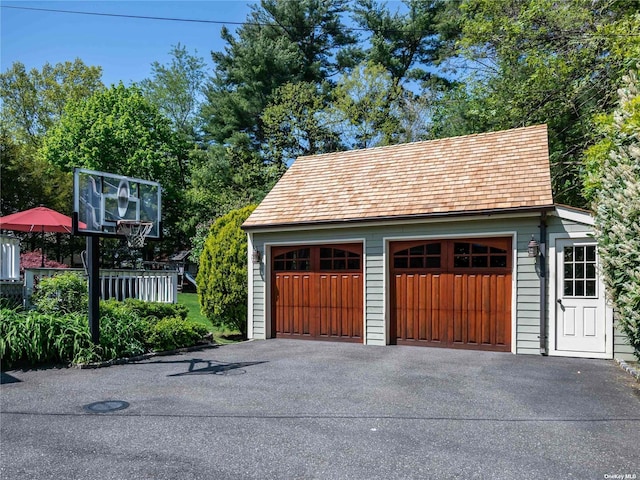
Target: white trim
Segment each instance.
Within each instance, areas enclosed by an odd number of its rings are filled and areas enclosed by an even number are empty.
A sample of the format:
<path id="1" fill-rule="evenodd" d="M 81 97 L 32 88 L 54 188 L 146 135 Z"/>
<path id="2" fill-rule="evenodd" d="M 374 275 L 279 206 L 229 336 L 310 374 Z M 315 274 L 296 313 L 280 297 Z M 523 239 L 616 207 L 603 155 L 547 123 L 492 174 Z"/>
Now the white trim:
<path id="1" fill-rule="evenodd" d="M 362 244 L 362 259 L 363 305 L 363 333 L 362 344 L 367 346 L 367 305 L 366 301 L 367 287 L 366 264 L 366 241 L 365 237 L 358 237 L 354 238 L 335 239 L 323 241 L 321 240 L 303 241 L 267 242 L 263 243 L 264 251 L 263 259 L 265 274 L 263 281 L 265 285 L 265 310 L 264 314 L 265 328 L 265 338 L 271 338 L 272 333 L 271 330 L 272 326 L 271 289 L 271 251 L 273 247 L 288 246 L 324 245 L 354 243 Z"/>
<path id="2" fill-rule="evenodd" d="M 294 241 L 287 241 L 265 242 L 264 245 L 269 247 L 288 246 L 295 246 L 297 245 L 304 246 L 308 245 L 313 246 L 327 244 L 359 243 L 363 243 L 365 239 L 364 237 L 358 237 L 356 238 L 333 239 L 324 241 L 320 240 L 316 240 L 306 241 L 302 240 Z M 251 233 L 257 233 L 256 231 Z"/>
<path id="3" fill-rule="evenodd" d="M 363 304 L 363 345 L 368 345 L 368 326 L 367 303 L 367 273 L 366 275 L 367 268 L 366 261 L 367 257 L 366 250 L 366 239 L 362 237 L 362 271 L 363 279 L 362 277 L 363 287 L 363 296 L 362 300 Z"/>
<path id="4" fill-rule="evenodd" d="M 247 250 L 248 280 L 248 300 L 247 323 L 248 321 L 247 330 L 247 338 L 252 340 L 253 336 L 254 317 L 253 312 L 254 307 L 253 302 L 254 296 L 253 292 L 254 288 L 254 265 L 252 260 L 253 246 L 253 233 L 247 233 L 247 242 L 248 246 Z"/>
<path id="5" fill-rule="evenodd" d="M 552 356 L 593 358 L 613 359 L 613 342 L 614 338 L 613 319 L 613 311 L 610 305 L 606 304 L 605 289 L 602 277 L 599 277 L 598 288 L 602 295 L 602 301 L 605 302 L 605 353 L 600 353 L 584 352 L 586 353 L 560 351 L 556 350 L 556 309 L 558 276 L 556 243 L 560 240 L 582 240 L 584 244 L 592 245 L 596 244 L 595 240 L 585 232 L 564 232 L 549 235 L 549 262 L 548 269 L 549 273 L 548 298 L 548 329 L 547 327 L 549 341 L 548 348 L 548 354 Z"/>
<path id="6" fill-rule="evenodd" d="M 270 279 L 271 277 L 271 246 L 267 243 L 263 244 L 264 254 L 263 256 L 265 277 L 261 279 L 264 285 L 264 303 L 263 307 L 264 311 L 263 313 L 264 329 L 264 339 L 272 338 L 272 332 L 271 311 L 272 307 L 271 303 L 272 297 L 271 295 L 272 287 Z"/>
<path id="7" fill-rule="evenodd" d="M 463 212 L 459 215 L 450 215 L 397 220 L 392 219 L 374 220 L 369 221 L 365 220 L 338 222 L 340 221 L 327 221 L 328 223 L 291 225 L 279 226 L 275 225 L 265 228 L 249 226 L 245 229 L 254 233 L 264 234 L 277 232 L 308 231 L 333 229 L 385 227 L 420 224 L 445 223 L 476 221 L 499 220 L 518 218 L 540 218 L 540 211 L 534 211 L 532 212 L 524 212 L 485 214 L 478 214 L 476 215 Z"/>
<path id="8" fill-rule="evenodd" d="M 517 283 L 518 275 L 518 242 L 517 231 L 512 231 L 512 290 L 511 299 L 512 303 L 511 308 L 512 313 L 511 326 L 511 354 L 517 354 L 517 345 L 518 341 L 517 334 L 517 319 L 518 281 Z"/>
<path id="9" fill-rule="evenodd" d="M 550 212 L 551 215 L 555 215 L 562 219 L 564 219 L 591 226 L 594 226 L 595 224 L 593 215 L 588 212 L 566 206 L 556 206 L 555 212 Z"/>
<path id="10" fill-rule="evenodd" d="M 517 288 L 518 268 L 517 255 L 518 251 L 517 244 L 517 231 L 509 230 L 511 231 L 497 231 L 477 233 L 470 233 L 425 235 L 387 236 L 382 236 L 383 246 L 383 302 L 385 329 L 385 345 L 389 345 L 391 324 L 390 319 L 390 312 L 387 306 L 391 304 L 389 297 L 391 291 L 386 287 L 390 281 L 390 267 L 388 263 L 389 255 L 388 255 L 390 242 L 400 241 L 427 240 L 447 240 L 459 238 L 464 239 L 475 239 L 501 237 L 512 237 L 512 273 L 511 338 L 511 353 L 516 354 L 517 350 L 517 302 L 518 292 Z"/>
<path id="11" fill-rule="evenodd" d="M 390 330 L 391 326 L 390 317 L 390 313 L 388 307 L 391 303 L 389 298 L 390 290 L 388 287 L 390 282 L 390 270 L 388 267 L 388 261 L 389 257 L 388 253 L 389 243 L 386 237 L 382 236 L 382 286 L 383 290 L 382 301 L 383 314 L 382 315 L 384 326 L 383 333 L 384 331 L 383 339 L 384 345 L 388 346 L 390 343 L 391 334 Z"/>

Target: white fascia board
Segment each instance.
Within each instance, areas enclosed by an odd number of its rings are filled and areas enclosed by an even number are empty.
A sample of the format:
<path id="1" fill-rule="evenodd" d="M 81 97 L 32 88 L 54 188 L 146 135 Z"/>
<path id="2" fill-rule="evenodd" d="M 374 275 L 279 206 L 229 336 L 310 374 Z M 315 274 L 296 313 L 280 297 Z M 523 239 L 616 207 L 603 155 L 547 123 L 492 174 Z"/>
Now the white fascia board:
<path id="1" fill-rule="evenodd" d="M 550 212 L 551 216 L 552 215 L 558 216 L 559 218 L 572 221 L 586 225 L 593 226 L 595 225 L 594 218 L 592 214 L 587 211 L 567 206 L 557 205 L 554 211 Z"/>

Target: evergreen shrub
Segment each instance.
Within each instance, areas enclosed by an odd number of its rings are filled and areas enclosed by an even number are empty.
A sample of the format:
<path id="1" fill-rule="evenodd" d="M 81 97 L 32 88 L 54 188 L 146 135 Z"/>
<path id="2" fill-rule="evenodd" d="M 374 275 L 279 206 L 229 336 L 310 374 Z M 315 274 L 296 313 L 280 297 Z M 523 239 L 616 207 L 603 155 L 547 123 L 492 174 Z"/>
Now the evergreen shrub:
<path id="1" fill-rule="evenodd" d="M 200 265 L 196 280 L 202 313 L 212 322 L 214 326 L 240 331 L 245 336 L 247 327 L 247 235 L 240 227 L 257 206 L 251 205 L 230 212 L 214 222 L 205 241 L 204 249 L 200 258 Z"/>

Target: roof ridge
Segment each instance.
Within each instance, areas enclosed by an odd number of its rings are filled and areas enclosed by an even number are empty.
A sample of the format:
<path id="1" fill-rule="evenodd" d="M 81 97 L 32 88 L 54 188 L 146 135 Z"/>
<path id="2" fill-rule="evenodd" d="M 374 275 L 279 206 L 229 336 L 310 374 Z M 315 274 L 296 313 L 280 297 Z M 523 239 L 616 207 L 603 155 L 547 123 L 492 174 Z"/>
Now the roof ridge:
<path id="1" fill-rule="evenodd" d="M 445 137 L 427 140 L 420 140 L 416 141 L 371 147 L 366 147 L 355 149 L 307 155 L 302 155 L 296 158 L 294 162 L 300 159 L 306 159 L 322 157 L 327 157 L 341 155 L 354 155 L 365 151 L 374 154 L 379 151 L 387 149 L 398 149 L 411 146 L 418 146 L 424 144 L 435 144 L 440 142 L 470 139 L 474 137 L 485 137 L 497 135 L 502 135 L 508 132 L 513 133 L 525 130 L 531 130 L 543 128 L 547 130 L 547 123 L 543 124 L 538 124 L 520 127 L 515 128 L 461 135 L 450 137 Z"/>

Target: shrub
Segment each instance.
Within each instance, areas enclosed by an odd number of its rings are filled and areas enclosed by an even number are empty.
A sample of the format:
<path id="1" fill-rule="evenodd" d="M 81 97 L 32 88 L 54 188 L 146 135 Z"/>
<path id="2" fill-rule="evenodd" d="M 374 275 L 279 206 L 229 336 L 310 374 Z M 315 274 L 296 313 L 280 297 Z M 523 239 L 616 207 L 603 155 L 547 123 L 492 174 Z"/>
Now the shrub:
<path id="1" fill-rule="evenodd" d="M 43 363 L 75 363 L 96 360 L 98 356 L 92 344 L 86 318 L 78 314 L 56 315 L 44 314 L 36 311 L 24 312 L 4 309 L 0 311 L 0 357 L 3 369 L 25 364 L 30 365 L 35 365 Z"/>
<path id="2" fill-rule="evenodd" d="M 43 313 L 36 310 L 26 312 L 15 309 L 0 309 L 0 361 L 4 370 L 23 365 L 85 363 L 139 355 L 150 349 L 158 351 L 174 349 L 193 345 L 208 334 L 208 329 L 202 325 L 186 321 L 180 307 L 175 305 L 151 304 L 144 306 L 144 302 L 134 301 L 121 302 L 110 300 L 100 302 L 100 345 L 92 344 L 86 314 L 70 313 Z M 141 318 L 140 310 L 148 314 L 146 318 Z"/>
<path id="3" fill-rule="evenodd" d="M 180 318 L 164 318 L 151 326 L 150 334 L 148 339 L 148 343 L 152 350 L 159 351 L 172 350 L 193 345 L 202 339 L 208 332 L 207 328 L 203 325 L 187 321 Z"/>
<path id="4" fill-rule="evenodd" d="M 239 330 L 245 335 L 247 324 L 247 240 L 246 235 L 241 229 L 242 224 L 254 210 L 256 206 L 252 205 L 233 211 L 215 221 L 206 239 L 203 251 L 200 260 L 200 266 L 196 281 L 202 313 L 210 319 L 214 326 Z"/>
<path id="5" fill-rule="evenodd" d="M 187 306 L 180 304 L 172 304 L 153 302 L 147 302 L 136 299 L 126 299 L 124 303 L 131 311 L 137 314 L 140 318 L 147 319 L 152 317 L 158 320 L 169 317 L 181 317 L 184 321 L 187 317 L 189 311 Z"/>
<path id="6" fill-rule="evenodd" d="M 70 272 L 54 275 L 56 276 L 41 279 L 32 296 L 31 300 L 38 312 L 46 314 L 86 313 L 88 306 L 88 291 L 87 280 L 82 276 L 76 273 Z"/>
<path id="7" fill-rule="evenodd" d="M 145 352 L 146 339 L 150 333 L 149 323 L 133 310 L 125 303 L 112 300 L 100 302 L 100 357 L 105 360 L 139 355 Z"/>

